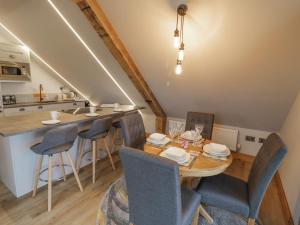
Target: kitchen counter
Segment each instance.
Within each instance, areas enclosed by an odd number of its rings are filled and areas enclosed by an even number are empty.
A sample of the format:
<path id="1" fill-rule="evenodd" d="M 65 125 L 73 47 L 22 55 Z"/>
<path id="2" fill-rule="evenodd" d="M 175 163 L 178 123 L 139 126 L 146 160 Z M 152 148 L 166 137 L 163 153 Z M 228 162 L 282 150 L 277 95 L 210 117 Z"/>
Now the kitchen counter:
<path id="1" fill-rule="evenodd" d="M 50 128 L 54 126 L 62 125 L 72 123 L 78 123 L 91 121 L 96 119 L 101 118 L 112 116 L 117 117 L 122 115 L 126 112 L 134 111 L 144 108 L 142 107 L 136 107 L 132 109 L 126 109 L 122 112 L 114 112 L 112 108 L 104 108 L 100 111 L 96 112 L 100 115 L 96 117 L 88 117 L 84 114 L 74 115 L 61 112 L 59 120 L 61 120 L 61 123 L 56 125 L 44 125 L 40 122 L 42 121 L 51 119 L 50 114 L 48 111 L 42 112 L 35 112 L 27 113 L 20 115 L 16 116 L 0 117 L 0 135 L 5 137 L 23 133 L 35 131 L 40 130 L 45 130 Z"/>
<path id="2" fill-rule="evenodd" d="M 25 107 L 32 106 L 46 105 L 53 104 L 59 104 L 70 103 L 81 102 L 85 102 L 85 100 L 64 100 L 62 101 L 50 101 L 34 102 L 27 102 L 19 103 L 8 105 L 3 105 L 3 107 L 4 109 L 9 108 Z"/>
<path id="3" fill-rule="evenodd" d="M 93 121 L 98 118 L 113 117 L 115 120 L 128 112 L 136 111 L 144 107 L 134 107 L 136 108 L 122 106 L 122 112 L 114 112 L 113 108 L 102 108 L 102 111 L 96 111 L 100 115 L 96 117 L 88 117 L 84 114 L 75 115 L 62 112 L 60 116 L 61 123 L 56 125 L 43 125 L 41 121 L 50 119 L 50 112 L 45 111 L 25 113 L 21 115 L 0 117 L 0 177 L 2 182 L 16 197 L 20 197 L 31 192 L 33 188 L 33 182 L 37 155 L 31 150 L 31 146 L 37 143 L 40 143 L 47 131 L 54 127 L 72 123 L 76 123 L 79 131 L 89 129 Z M 76 161 L 79 146 L 78 137 L 69 152 L 71 154 L 73 161 Z M 89 154 L 85 154 L 82 163 L 82 167 L 90 163 L 91 163 Z M 61 171 L 53 169 L 53 179 L 58 179 L 61 175 Z M 111 148 L 112 144 L 111 138 L 115 130 L 112 128 L 109 133 L 107 138 L 109 139 L 108 144 Z M 89 153 L 91 146 L 90 142 L 86 142 L 84 147 L 85 151 Z M 42 170 L 48 167 L 46 157 L 42 165 Z M 58 164 L 59 159 L 56 155 L 53 159 L 53 164 Z M 71 167 L 65 167 L 66 174 L 72 173 Z M 106 157 L 105 152 L 99 151 L 100 158 Z M 46 185 L 47 183 L 43 182 L 39 182 L 39 187 Z M 42 178 L 47 180 L 47 173 L 43 173 Z M 97 147 L 101 150 L 102 146 L 97 144 Z M 65 162 L 67 162 L 65 157 Z"/>

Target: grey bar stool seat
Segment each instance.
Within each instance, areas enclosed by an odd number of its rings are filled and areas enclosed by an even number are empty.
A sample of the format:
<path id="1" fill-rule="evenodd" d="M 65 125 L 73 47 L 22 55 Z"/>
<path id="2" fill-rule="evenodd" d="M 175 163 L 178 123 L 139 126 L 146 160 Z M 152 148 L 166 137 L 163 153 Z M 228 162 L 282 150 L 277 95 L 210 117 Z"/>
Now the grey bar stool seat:
<path id="1" fill-rule="evenodd" d="M 95 172 L 96 164 L 97 156 L 96 158 L 97 146 L 97 141 L 101 139 L 104 143 L 105 149 L 109 158 L 110 162 L 112 166 L 113 170 L 115 170 L 115 166 L 111 155 L 109 147 L 108 147 L 106 139 L 108 135 L 110 129 L 112 125 L 112 118 L 108 117 L 110 118 L 106 118 L 94 120 L 92 124 L 90 129 L 79 132 L 78 136 L 81 138 L 81 143 L 79 149 L 80 155 L 79 153 L 79 158 L 77 162 L 77 172 L 79 173 L 81 162 L 83 158 L 84 154 L 84 149 L 85 141 L 89 140 L 90 141 L 92 142 L 93 168 L 93 183 L 95 183 Z"/>
<path id="2" fill-rule="evenodd" d="M 36 144 L 31 147 L 31 150 L 35 153 L 39 155 L 39 158 L 37 162 L 34 181 L 33 192 L 32 196 L 35 197 L 37 192 L 38 182 L 40 178 L 42 164 L 44 155 L 48 156 L 48 211 L 51 211 L 52 207 L 52 158 L 54 154 L 59 154 L 60 166 L 64 180 L 66 180 L 65 172 L 64 167 L 65 165 L 63 161 L 63 157 L 62 153 L 65 152 L 71 166 L 77 182 L 80 190 L 82 193 L 83 189 L 76 171 L 75 166 L 70 155 L 68 151 L 72 148 L 74 142 L 77 136 L 77 125 L 73 124 L 71 125 L 59 126 L 48 131 L 45 135 L 41 143 Z"/>

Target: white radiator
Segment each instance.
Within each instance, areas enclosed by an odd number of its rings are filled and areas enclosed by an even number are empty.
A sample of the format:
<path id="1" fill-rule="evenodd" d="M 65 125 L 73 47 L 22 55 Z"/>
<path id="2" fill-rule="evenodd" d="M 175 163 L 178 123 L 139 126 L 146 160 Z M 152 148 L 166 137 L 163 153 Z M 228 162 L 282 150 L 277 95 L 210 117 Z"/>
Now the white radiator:
<path id="1" fill-rule="evenodd" d="M 212 141 L 216 143 L 224 144 L 225 145 L 230 149 L 234 151 L 238 150 L 237 149 L 238 139 L 238 130 L 236 129 L 232 129 L 228 128 L 218 127 L 214 126 L 213 131 Z"/>

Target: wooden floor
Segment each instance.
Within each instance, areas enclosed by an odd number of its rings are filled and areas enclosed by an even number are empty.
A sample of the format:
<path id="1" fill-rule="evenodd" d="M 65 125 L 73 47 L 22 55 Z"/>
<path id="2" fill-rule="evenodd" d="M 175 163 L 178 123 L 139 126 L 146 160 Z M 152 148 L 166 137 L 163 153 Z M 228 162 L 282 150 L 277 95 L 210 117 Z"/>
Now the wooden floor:
<path id="1" fill-rule="evenodd" d="M 105 191 L 113 181 L 119 177 L 122 173 L 121 165 L 116 154 L 113 161 L 116 161 L 117 170 L 113 172 L 108 160 L 99 161 L 97 164 L 97 175 L 96 184 L 92 184 L 92 176 L 91 166 L 88 166 L 80 171 L 80 178 L 85 192 L 80 192 L 73 176 L 68 177 L 67 182 L 60 182 L 53 186 L 53 209 L 49 214 L 47 211 L 47 189 L 39 190 L 36 197 L 27 196 L 17 200 L 4 185 L 0 182 L 0 224 L 3 225 L 88 225 L 95 225 L 96 217 L 99 202 Z M 281 207 L 275 182 L 273 182 L 268 190 L 261 208 L 261 219 L 264 225 L 287 225 L 283 219 L 283 213 Z M 251 162 L 239 159 L 236 159 L 232 165 L 226 172 L 242 179 L 247 179 L 251 166 Z"/>

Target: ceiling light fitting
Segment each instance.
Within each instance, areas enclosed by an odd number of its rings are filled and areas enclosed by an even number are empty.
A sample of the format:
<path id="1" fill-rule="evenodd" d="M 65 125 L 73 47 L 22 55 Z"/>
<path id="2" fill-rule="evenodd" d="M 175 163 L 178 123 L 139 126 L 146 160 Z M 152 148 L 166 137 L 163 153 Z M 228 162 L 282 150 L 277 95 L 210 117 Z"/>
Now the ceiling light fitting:
<path id="1" fill-rule="evenodd" d="M 182 64 L 184 57 L 184 43 L 183 39 L 184 23 L 184 17 L 186 14 L 188 7 L 187 9 L 187 5 L 183 4 L 182 4 L 178 6 L 177 11 L 176 28 L 174 32 L 174 47 L 179 50 L 178 51 L 177 58 L 177 62 L 175 70 L 175 72 L 178 76 L 179 75 L 182 73 Z M 180 26 L 179 23 L 179 21 L 180 22 Z"/>

